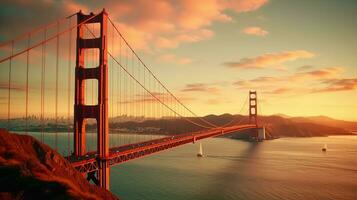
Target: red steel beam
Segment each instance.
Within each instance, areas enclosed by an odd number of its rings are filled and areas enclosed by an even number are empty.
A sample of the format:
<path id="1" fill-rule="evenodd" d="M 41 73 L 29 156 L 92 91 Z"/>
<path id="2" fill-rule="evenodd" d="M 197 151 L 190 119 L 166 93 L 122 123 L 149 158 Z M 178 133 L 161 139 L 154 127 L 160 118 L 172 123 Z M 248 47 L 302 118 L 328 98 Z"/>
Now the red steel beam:
<path id="1" fill-rule="evenodd" d="M 217 128 L 213 129 L 203 132 L 197 132 L 170 136 L 158 139 L 142 142 L 116 147 L 110 149 L 110 153 L 107 161 L 110 166 L 121 164 L 128 161 L 143 157 L 185 144 L 190 143 L 203 139 L 223 135 L 237 131 L 248 129 L 253 129 L 257 128 L 255 124 L 250 124 L 244 125 L 235 126 L 224 128 Z M 95 152 L 90 152 L 84 156 L 70 159 L 73 167 L 74 167 L 79 171 L 83 173 L 88 173 L 93 171 L 97 171 L 99 166 L 96 156 Z"/>

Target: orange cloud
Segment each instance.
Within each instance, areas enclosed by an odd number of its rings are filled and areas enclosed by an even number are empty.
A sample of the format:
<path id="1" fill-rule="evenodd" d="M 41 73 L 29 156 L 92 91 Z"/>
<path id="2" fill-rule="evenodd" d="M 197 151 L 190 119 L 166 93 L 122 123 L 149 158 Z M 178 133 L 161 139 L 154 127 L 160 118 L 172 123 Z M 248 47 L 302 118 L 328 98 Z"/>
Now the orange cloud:
<path id="1" fill-rule="evenodd" d="M 253 11 L 266 4 L 268 0 L 208 0 L 204 1 L 180 0 L 157 0 L 153 1 L 141 0 L 127 0 L 117 1 L 113 0 L 105 1 L 95 1 L 89 4 L 82 2 L 73 0 L 69 0 L 64 2 L 60 1 L 33 2 L 31 3 L 15 1 L 9 1 L 1 2 L 0 5 L 6 9 L 12 10 L 16 9 L 19 13 L 16 18 L 9 16 L 9 13 L 1 13 L 0 17 L 7 19 L 9 26 L 0 28 L 0 35 L 4 35 L 8 38 L 31 29 L 27 25 L 38 26 L 44 23 L 43 19 L 48 19 L 48 21 L 53 21 L 60 16 L 66 16 L 75 12 L 81 10 L 85 13 L 91 12 L 98 13 L 105 7 L 111 18 L 119 27 L 120 31 L 126 36 L 129 42 L 134 48 L 148 51 L 159 50 L 163 48 L 177 48 L 183 43 L 197 42 L 211 38 L 214 34 L 209 28 L 215 22 L 228 22 L 233 20 L 227 13 L 227 11 L 232 11 L 237 13 Z M 20 20 L 24 26 L 16 26 Z"/>
<path id="2" fill-rule="evenodd" d="M 257 57 L 249 58 L 244 58 L 242 59 L 238 62 L 227 62 L 223 65 L 234 68 L 249 69 L 262 69 L 270 67 L 277 67 L 281 64 L 288 61 L 291 61 L 302 58 L 311 58 L 315 56 L 315 54 L 311 52 L 304 50 L 298 50 L 294 51 L 288 51 L 277 53 L 270 53 L 261 55 Z"/>
<path id="3" fill-rule="evenodd" d="M 219 93 L 221 91 L 216 87 L 210 86 L 209 84 L 197 83 L 195 84 L 187 84 L 184 89 L 180 90 L 183 92 L 205 92 L 215 94 Z"/>
<path id="4" fill-rule="evenodd" d="M 324 80 L 322 83 L 327 85 L 321 88 L 315 89 L 311 92 L 329 92 L 344 91 L 357 89 L 357 78 L 352 78 L 348 79 L 332 79 Z"/>
<path id="5" fill-rule="evenodd" d="M 198 29 L 200 30 L 195 30 L 185 33 L 177 35 L 174 37 L 160 37 L 162 36 L 157 37 L 156 41 L 154 42 L 156 47 L 160 49 L 165 48 L 176 48 L 182 43 L 191 43 L 196 42 L 207 39 L 213 37 L 214 33 L 211 31 L 207 29 Z"/>
<path id="6" fill-rule="evenodd" d="M 222 5 L 216 0 L 207 0 L 203 3 L 199 1 L 185 0 L 181 0 L 183 1 L 179 2 L 179 6 L 181 7 L 182 11 L 177 13 L 178 17 L 177 16 L 179 26 L 185 29 L 197 29 L 206 26 L 210 25 L 213 21 L 218 19 L 218 18 L 221 14 L 221 10 L 223 9 Z"/>
<path id="7" fill-rule="evenodd" d="M 289 94 L 287 93 L 295 94 L 306 93 L 329 92 L 337 91 L 350 90 L 357 89 L 357 79 L 353 79 L 339 78 L 344 70 L 344 67 L 328 67 L 320 69 L 304 72 L 300 72 L 289 75 L 281 76 L 265 76 L 259 77 L 249 80 L 240 80 L 232 83 L 240 89 L 258 89 L 263 92 L 267 94 Z"/>
<path id="8" fill-rule="evenodd" d="M 341 73 L 344 71 L 343 68 L 344 67 L 328 67 L 330 68 L 326 68 L 318 70 L 311 71 L 303 73 L 298 73 L 301 75 L 307 75 L 316 77 L 321 78 L 332 77 Z"/>
<path id="9" fill-rule="evenodd" d="M 299 67 L 295 70 L 299 71 L 303 71 L 313 69 L 314 67 L 310 65 L 304 65 Z"/>
<path id="10" fill-rule="evenodd" d="M 227 1 L 227 6 L 238 13 L 245 12 L 253 11 L 259 9 L 259 8 L 269 2 L 267 1 L 269 0 L 239 0 L 235 1 L 233 0 L 229 0 L 231 1 Z"/>
<path id="11" fill-rule="evenodd" d="M 269 32 L 265 30 L 260 27 L 248 27 L 244 29 L 243 28 L 242 32 L 248 35 L 263 36 L 265 36 L 269 34 Z"/>
<path id="12" fill-rule="evenodd" d="M 163 62 L 177 64 L 182 64 L 182 65 L 191 63 L 192 61 L 191 59 L 187 58 L 181 58 L 176 56 L 172 54 L 164 54 L 160 56 L 156 59 L 160 62 Z"/>
<path id="13" fill-rule="evenodd" d="M 282 87 L 284 88 L 279 88 L 275 89 L 272 91 L 270 92 L 273 94 L 281 94 L 286 93 L 292 91 L 292 89 L 290 88 L 286 88 Z"/>
<path id="14" fill-rule="evenodd" d="M 16 84 L 12 83 L 10 87 L 10 90 L 15 91 L 25 91 L 26 89 L 27 88 L 23 85 Z M 9 86 L 8 82 L 3 82 L 5 81 L 1 82 L 0 83 L 0 90 L 8 90 Z"/>
<path id="15" fill-rule="evenodd" d="M 326 68 L 322 68 L 322 69 L 296 73 L 290 75 L 282 76 L 274 76 L 276 77 L 268 76 L 263 76 L 252 79 L 248 81 L 244 80 L 244 81 L 241 80 L 234 83 L 236 85 L 250 86 L 258 84 L 260 85 L 281 84 L 281 82 L 289 82 L 294 81 L 295 83 L 309 81 L 326 79 L 330 79 L 340 75 L 343 71 L 343 67 L 328 67 Z"/>

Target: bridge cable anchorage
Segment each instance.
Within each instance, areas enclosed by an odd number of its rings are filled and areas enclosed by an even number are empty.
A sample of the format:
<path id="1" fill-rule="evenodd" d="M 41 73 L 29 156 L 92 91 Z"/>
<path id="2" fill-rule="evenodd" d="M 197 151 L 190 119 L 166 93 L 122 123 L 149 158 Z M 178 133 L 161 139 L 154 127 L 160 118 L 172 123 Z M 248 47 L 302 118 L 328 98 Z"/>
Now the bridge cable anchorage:
<path id="1" fill-rule="evenodd" d="M 175 113 L 182 118 L 197 126 L 199 126 L 203 128 L 211 129 L 212 127 L 205 126 L 197 123 L 190 120 L 178 113 L 168 106 L 159 98 L 154 94 L 148 90 L 145 86 L 132 75 L 127 68 L 127 67 L 122 66 L 108 50 L 108 55 L 137 83 L 151 95 L 160 102 L 160 104 Z M 171 96 L 189 112 L 202 121 L 202 119 L 195 114 L 183 104 L 165 87 L 156 77 L 138 56 L 132 48 L 128 43 L 123 37 L 116 27 L 115 27 L 113 23 L 111 22 L 111 23 L 118 33 L 123 40 L 127 45 L 131 51 L 131 65 L 133 61 L 133 56 L 135 55 L 136 57 L 148 71 L 152 75 L 159 85 L 156 85 L 159 87 L 161 84 L 161 87 L 167 91 Z M 96 36 L 95 35 L 85 24 L 84 26 L 90 33 L 94 38 Z M 126 59 L 126 66 L 128 66 L 128 49 L 126 48 L 127 52 Z M 130 88 L 129 92 L 131 95 L 132 91 L 132 87 L 128 87 Z M 132 102 L 132 97 L 128 100 Z M 214 125 L 215 129 L 219 126 Z M 133 112 L 132 108 L 129 111 Z M 158 117 L 160 115 L 159 111 L 158 113 Z M 109 21 L 111 21 L 110 18 L 108 17 Z M 161 115 L 162 117 L 162 112 Z"/>
<path id="2" fill-rule="evenodd" d="M 11 40 L 6 41 L 0 44 L 0 47 L 2 47 L 9 44 L 13 42 L 15 42 L 24 38 L 28 36 L 29 35 L 34 35 L 36 33 L 40 32 L 45 29 L 55 25 L 58 23 L 62 23 L 61 22 L 71 18 L 77 14 L 77 12 L 65 17 L 64 17 L 55 21 L 51 22 L 40 27 L 34 29 L 26 33 L 20 35 Z"/>
<path id="3" fill-rule="evenodd" d="M 82 25 L 92 19 L 98 15 L 97 13 L 96 15 L 94 15 L 85 20 L 80 23 L 73 26 L 55 35 L 33 45 L 32 46 L 21 51 L 11 55 L 11 56 L 6 57 L 0 60 L 0 64 L 1 63 L 8 60 L 18 56 L 26 52 L 42 45 L 64 34 L 77 27 Z"/>
<path id="4" fill-rule="evenodd" d="M 200 117 L 187 107 L 174 95 L 167 89 L 162 83 L 152 72 L 142 60 L 138 55 L 127 41 L 120 32 L 119 30 L 109 16 L 108 17 L 109 22 L 113 25 L 116 31 L 133 53 L 142 64 L 154 78 L 166 91 L 168 93 L 182 106 L 194 116 L 198 118 L 200 120 L 213 127 L 219 127 L 216 125 L 211 123 L 204 119 Z"/>

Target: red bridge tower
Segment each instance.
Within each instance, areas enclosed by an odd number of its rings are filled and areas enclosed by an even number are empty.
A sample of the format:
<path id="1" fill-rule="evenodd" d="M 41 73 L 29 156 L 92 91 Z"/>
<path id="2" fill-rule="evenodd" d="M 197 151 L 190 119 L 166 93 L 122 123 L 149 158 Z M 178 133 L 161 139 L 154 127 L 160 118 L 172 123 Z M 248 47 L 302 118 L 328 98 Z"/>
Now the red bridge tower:
<path id="1" fill-rule="evenodd" d="M 99 171 L 89 174 L 88 175 L 88 179 L 93 181 L 100 186 L 108 190 L 109 188 L 109 164 L 107 160 L 109 155 L 108 115 L 108 77 L 107 54 L 107 14 L 103 8 L 102 12 L 94 17 L 93 12 L 89 15 L 85 15 L 80 11 L 77 15 L 77 22 L 76 57 L 75 80 L 75 94 L 74 117 L 74 152 L 75 156 L 79 157 L 86 154 L 86 137 L 85 120 L 91 118 L 96 119 L 97 125 L 97 151 L 99 167 Z M 96 79 L 98 82 L 98 101 L 97 105 L 85 105 L 85 79 Z M 99 66 L 92 68 L 86 68 L 86 64 L 84 61 L 86 50 L 95 48 L 99 50 Z M 84 38 L 85 24 L 98 23 L 100 24 L 100 37 L 89 39 Z"/>
<path id="2" fill-rule="evenodd" d="M 258 128 L 257 111 L 257 95 L 256 91 L 249 91 L 249 123 L 251 124 L 255 124 Z"/>

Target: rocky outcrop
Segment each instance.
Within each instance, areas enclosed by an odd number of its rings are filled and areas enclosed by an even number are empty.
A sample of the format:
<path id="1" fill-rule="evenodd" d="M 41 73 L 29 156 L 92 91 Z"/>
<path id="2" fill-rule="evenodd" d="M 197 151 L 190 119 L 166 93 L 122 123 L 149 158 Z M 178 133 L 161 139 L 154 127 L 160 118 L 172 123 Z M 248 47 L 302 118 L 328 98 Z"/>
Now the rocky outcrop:
<path id="1" fill-rule="evenodd" d="M 91 184 L 78 172 L 74 169 L 68 161 L 63 158 L 60 154 L 53 150 L 48 146 L 39 142 L 31 136 L 12 134 L 3 129 L 0 129 L 0 199 L 119 199 L 108 191 Z"/>

